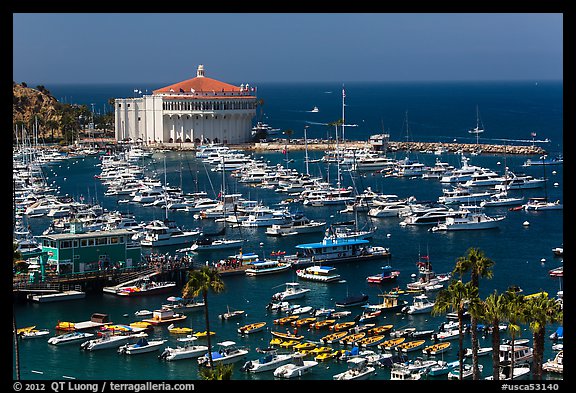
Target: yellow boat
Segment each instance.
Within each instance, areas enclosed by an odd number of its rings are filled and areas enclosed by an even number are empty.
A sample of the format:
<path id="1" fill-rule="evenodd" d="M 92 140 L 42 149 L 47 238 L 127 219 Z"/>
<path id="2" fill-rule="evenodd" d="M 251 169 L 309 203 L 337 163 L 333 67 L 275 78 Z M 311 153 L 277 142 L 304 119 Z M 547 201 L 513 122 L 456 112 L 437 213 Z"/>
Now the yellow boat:
<path id="1" fill-rule="evenodd" d="M 422 350 L 423 354 L 428 355 L 433 355 L 431 356 L 445 352 L 450 349 L 451 345 L 451 342 L 447 341 L 446 342 L 442 342 L 431 345 L 426 347 Z"/>
<path id="2" fill-rule="evenodd" d="M 374 335 L 383 335 L 393 329 L 393 325 L 391 324 L 388 325 L 376 326 L 367 330 L 367 335 L 371 336 Z"/>
<path id="3" fill-rule="evenodd" d="M 170 325 L 167 329 L 168 329 L 169 333 L 174 334 L 191 334 L 193 331 L 193 329 L 189 327 L 175 327 L 174 325 Z"/>
<path id="4" fill-rule="evenodd" d="M 304 342 L 294 345 L 293 348 L 294 350 L 299 351 L 311 350 L 315 348 L 316 348 L 317 345 L 315 343 L 309 342 Z"/>
<path id="5" fill-rule="evenodd" d="M 284 341 L 281 338 L 275 337 L 271 339 L 269 343 L 270 346 L 278 346 Z"/>
<path id="6" fill-rule="evenodd" d="M 425 340 L 414 340 L 412 341 L 408 341 L 400 344 L 395 348 L 398 350 L 405 353 L 413 351 L 417 349 L 422 346 L 425 342 Z"/>
<path id="7" fill-rule="evenodd" d="M 536 297 L 542 296 L 546 298 L 548 298 L 548 293 L 544 291 L 535 293 L 532 294 L 524 295 L 524 299 L 528 299 Z"/>
<path id="8" fill-rule="evenodd" d="M 358 333 L 350 334 L 339 340 L 340 344 L 345 345 L 352 344 L 365 337 L 366 336 L 366 332 L 360 332 Z"/>
<path id="9" fill-rule="evenodd" d="M 405 341 L 407 339 L 404 337 L 397 337 L 399 338 L 395 338 L 387 340 L 377 345 L 381 348 L 385 350 L 390 350 L 394 349 L 399 345 Z"/>
<path id="10" fill-rule="evenodd" d="M 289 332 L 283 332 L 275 331 L 271 331 L 271 334 L 275 337 L 277 337 L 286 340 L 300 340 L 304 338 L 304 336 L 300 335 L 293 334 Z"/>
<path id="11" fill-rule="evenodd" d="M 376 335 L 372 336 L 367 336 L 357 341 L 356 344 L 360 347 L 365 347 L 365 348 L 377 345 L 385 340 L 385 335 Z"/>
<path id="12" fill-rule="evenodd" d="M 290 315 L 292 316 L 288 316 L 280 318 L 273 320 L 274 324 L 281 324 L 281 325 L 290 323 L 300 318 L 299 317 L 298 315 Z"/>
<path id="13" fill-rule="evenodd" d="M 335 342 L 341 339 L 347 335 L 349 333 L 346 331 L 340 331 L 342 332 L 337 332 L 329 334 L 321 338 L 320 340 L 325 343 L 328 344 Z"/>
<path id="14" fill-rule="evenodd" d="M 317 354 L 332 352 L 333 350 L 333 348 L 326 346 L 318 346 L 314 348 L 310 351 L 310 352 L 315 355 L 319 355 Z"/>
<path id="15" fill-rule="evenodd" d="M 293 340 L 284 340 L 278 345 L 283 348 L 290 348 L 294 346 L 299 343 L 299 341 Z"/>
<path id="16" fill-rule="evenodd" d="M 153 325 L 147 322 L 141 321 L 135 321 L 137 322 L 133 322 L 128 326 L 132 327 L 148 329 L 153 327 Z"/>
<path id="17" fill-rule="evenodd" d="M 316 321 L 316 318 L 314 317 L 306 317 L 308 318 L 304 318 L 296 320 L 291 322 L 292 326 L 296 326 L 299 327 L 308 325 Z"/>
<path id="18" fill-rule="evenodd" d="M 314 323 L 310 325 L 312 327 L 316 329 L 319 329 L 328 327 L 334 324 L 337 321 L 334 319 L 325 319 L 327 320 L 322 320 Z"/>
<path id="19" fill-rule="evenodd" d="M 238 328 L 238 333 L 243 334 L 248 334 L 257 332 L 263 330 L 267 323 L 265 322 L 256 322 L 258 323 L 254 323 L 243 326 Z"/>
<path id="20" fill-rule="evenodd" d="M 349 322 L 345 322 L 337 323 L 329 327 L 332 330 L 336 332 L 344 330 L 351 328 L 355 326 L 356 322 L 352 321 L 347 321 Z"/>
<path id="21" fill-rule="evenodd" d="M 197 332 L 192 335 L 199 338 L 201 337 L 205 337 L 207 336 L 207 332 L 205 331 L 201 331 L 203 332 Z M 211 331 L 210 330 L 210 334 L 211 336 L 215 335 L 215 332 Z"/>
<path id="22" fill-rule="evenodd" d="M 335 358 L 341 354 L 341 350 L 331 350 L 333 351 L 318 353 L 314 358 L 314 360 L 319 362 L 324 361 Z"/>
<path id="23" fill-rule="evenodd" d="M 17 329 L 16 333 L 19 335 L 25 333 L 27 333 L 32 331 L 37 327 L 35 326 L 28 326 L 30 327 L 26 327 Z"/>
<path id="24" fill-rule="evenodd" d="M 55 328 L 56 330 L 69 331 L 74 331 L 75 329 L 75 324 L 72 322 L 61 322 L 59 321 L 56 326 Z"/>

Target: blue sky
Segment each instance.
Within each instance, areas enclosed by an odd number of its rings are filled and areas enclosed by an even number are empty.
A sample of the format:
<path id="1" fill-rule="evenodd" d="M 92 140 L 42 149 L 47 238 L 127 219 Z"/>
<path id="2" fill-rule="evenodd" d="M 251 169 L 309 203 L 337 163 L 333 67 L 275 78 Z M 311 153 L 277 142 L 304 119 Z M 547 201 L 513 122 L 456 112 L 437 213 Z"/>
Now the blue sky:
<path id="1" fill-rule="evenodd" d="M 198 64 L 205 64 L 206 76 L 232 83 L 247 81 L 260 82 L 359 81 L 529 80 L 563 79 L 563 15 L 559 13 L 272 13 L 190 13 L 182 14 L 160 13 L 13 13 L 13 81 L 36 84 L 77 83 L 170 83 L 194 77 Z"/>

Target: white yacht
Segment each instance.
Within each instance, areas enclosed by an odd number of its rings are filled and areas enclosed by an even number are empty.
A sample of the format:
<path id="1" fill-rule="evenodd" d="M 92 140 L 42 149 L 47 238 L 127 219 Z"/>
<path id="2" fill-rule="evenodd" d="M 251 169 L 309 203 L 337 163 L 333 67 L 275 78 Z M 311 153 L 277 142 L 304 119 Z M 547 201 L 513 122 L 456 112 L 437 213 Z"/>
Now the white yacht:
<path id="1" fill-rule="evenodd" d="M 401 226 L 410 225 L 436 225 L 445 222 L 448 217 L 454 217 L 461 214 L 462 210 L 454 210 L 444 206 L 425 206 L 421 207 L 412 207 L 411 212 L 405 216 L 403 221 L 399 222 Z"/>
<path id="2" fill-rule="evenodd" d="M 438 203 L 445 204 L 450 204 L 471 203 L 480 202 L 489 199 L 493 195 L 488 191 L 478 192 L 474 192 L 468 187 L 459 186 L 452 189 L 443 189 L 443 195 L 438 198 Z"/>
<path id="3" fill-rule="evenodd" d="M 489 216 L 482 212 L 469 212 L 464 212 L 458 216 L 446 218 L 445 222 L 431 228 L 430 230 L 434 232 L 437 231 L 448 231 L 471 230 L 491 229 L 498 228 L 500 222 L 506 218 L 505 216 Z"/>
<path id="4" fill-rule="evenodd" d="M 81 349 L 89 351 L 100 350 L 104 349 L 117 348 L 125 344 L 135 342 L 140 338 L 147 337 L 147 333 L 142 332 L 134 334 L 123 334 L 113 335 L 108 333 L 104 333 L 101 337 L 83 342 L 80 346 Z"/>
<path id="5" fill-rule="evenodd" d="M 252 211 L 245 220 L 242 220 L 240 224 L 245 227 L 266 227 L 271 226 L 275 224 L 281 224 L 289 222 L 289 215 L 286 210 L 282 210 L 272 209 L 268 207 L 264 206 L 259 206 Z"/>
<path id="6" fill-rule="evenodd" d="M 174 221 L 166 219 L 164 220 L 154 220 L 144 227 L 143 236 L 140 242 L 141 246 L 148 247 L 153 247 L 175 245 L 193 242 L 200 233 L 200 229 L 190 230 L 183 230 L 178 227 Z"/>
<path id="7" fill-rule="evenodd" d="M 529 211 L 554 210 L 559 210 L 563 209 L 563 205 L 558 200 L 551 202 L 545 197 L 530 197 L 527 203 L 523 205 L 524 210 Z"/>
<path id="8" fill-rule="evenodd" d="M 291 215 L 289 221 L 282 223 L 276 223 L 266 229 L 266 234 L 270 236 L 284 236 L 301 234 L 319 232 L 323 232 L 325 228 L 326 222 L 324 221 L 320 221 L 312 220 L 300 213 Z"/>

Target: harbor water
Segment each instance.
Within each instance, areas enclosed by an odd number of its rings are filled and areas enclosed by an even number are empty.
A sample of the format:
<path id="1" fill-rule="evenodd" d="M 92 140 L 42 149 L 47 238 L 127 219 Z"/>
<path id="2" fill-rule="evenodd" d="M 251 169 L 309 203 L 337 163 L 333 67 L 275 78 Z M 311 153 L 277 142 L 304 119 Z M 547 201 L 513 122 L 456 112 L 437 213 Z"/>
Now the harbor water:
<path id="1" fill-rule="evenodd" d="M 497 229 L 455 232 L 431 232 L 428 226 L 401 226 L 399 217 L 369 219 L 365 213 L 340 213 L 341 207 L 311 207 L 293 203 L 288 209 L 302 211 L 309 219 L 324 220 L 327 224 L 354 219 L 359 226 L 372 225 L 378 228 L 370 244 L 390 248 L 391 259 L 337 264 L 342 281 L 330 283 L 301 282 L 312 290 L 295 304 L 334 308 L 335 302 L 349 295 L 366 293 L 371 304 L 382 302 L 378 295 L 395 287 L 405 288 L 418 272 L 417 262 L 421 256 L 428 256 L 436 273 L 451 272 L 457 259 L 466 255 L 470 247 L 478 248 L 494 261 L 493 278 L 480 280 L 480 295 L 483 299 L 494 291 L 503 292 L 512 285 L 520 286 L 525 294 L 545 291 L 553 298 L 562 287 L 562 278 L 552 278 L 547 271 L 562 265 L 562 258 L 554 256 L 552 249 L 563 245 L 563 210 L 539 211 L 510 211 L 508 206 L 487 208 L 487 215 L 507 215 Z M 18 363 L 22 380 L 58 380 L 72 378 L 83 380 L 198 380 L 198 366 L 195 359 L 169 362 L 159 359 L 156 352 L 132 356 L 118 354 L 115 350 L 81 351 L 78 344 L 58 346 L 48 344 L 46 338 L 18 340 Z M 234 276 L 224 277 L 224 293 L 208 295 L 210 326 L 215 333 L 212 343 L 230 340 L 250 350 L 245 360 L 254 360 L 261 356 L 255 349 L 268 347 L 272 336 L 270 331 L 288 329 L 272 322 L 281 315 L 266 309 L 273 294 L 282 290 L 286 282 L 299 281 L 292 271 L 261 277 Z M 168 302 L 167 297 L 182 295 L 180 285 L 171 293 L 141 297 L 120 297 L 105 293 L 88 293 L 84 299 L 50 303 L 18 302 L 13 305 L 16 327 L 33 326 L 50 329 L 53 337 L 58 321 L 86 322 L 93 313 L 108 313 L 112 322 L 126 324 L 140 320 L 134 313 L 143 309 L 155 310 Z M 142 163 L 146 171 L 171 186 L 181 186 L 184 192 L 206 191 L 209 197 L 217 197 L 224 183 L 227 192 L 241 193 L 248 199 L 261 201 L 272 208 L 288 197 L 284 194 L 238 182 L 236 178 L 213 171 L 190 151 L 155 152 L 152 158 Z M 59 188 L 59 193 L 99 204 L 107 209 L 133 213 L 141 221 L 165 218 L 165 209 L 117 202 L 125 197 L 104 196 L 105 188 L 94 176 L 99 173 L 97 156 L 67 160 L 46 166 L 44 172 L 49 183 Z M 340 168 L 343 187 L 354 187 L 359 193 L 369 187 L 374 191 L 406 197 L 414 196 L 418 200 L 437 200 L 446 186 L 432 179 L 386 177 L 379 173 L 357 173 Z M 548 178 L 546 189 L 516 190 L 509 192 L 527 198 L 546 194 L 549 199 L 563 201 L 563 166 L 522 165 L 530 157 L 481 155 L 470 156 L 470 164 L 490 168 L 503 175 L 505 165 L 513 172 Z M 254 252 L 267 259 L 275 250 L 295 253 L 296 244 L 321 241 L 322 233 L 275 238 L 265 235 L 265 228 L 227 228 L 227 236 L 246 239 L 242 252 Z M 402 313 L 388 313 L 380 316 L 376 325 L 393 324 L 394 328 L 437 329 L 447 318 L 430 314 L 410 315 Z M 287 155 L 275 152 L 255 152 L 253 157 L 271 164 L 280 164 L 305 172 L 305 151 L 290 151 Z M 192 213 L 176 211 L 166 213 L 183 228 L 200 228 L 209 232 L 217 231 L 224 223 L 195 219 Z M 347 369 L 346 363 L 328 359 L 300 378 L 306 380 L 331 380 L 332 376 Z M 398 152 L 389 156 L 400 159 L 406 156 L 432 166 L 437 158 L 456 167 L 460 166 L 460 155 L 416 152 Z M 334 182 L 339 168 L 334 164 L 314 162 L 309 164 L 310 174 Z M 365 277 L 378 273 L 388 264 L 401 273 L 394 283 L 368 284 Z M 558 107 L 554 105 L 542 109 L 541 116 L 551 118 L 560 129 L 555 131 L 553 152 L 561 153 L 561 123 L 557 123 Z M 272 372 L 253 374 L 240 371 L 241 361 L 235 364 L 232 380 L 273 380 Z M 193 312 L 177 326 L 190 327 L 196 332 L 205 330 L 204 312 Z M 222 259 L 235 251 L 224 251 L 197 254 L 194 258 L 197 265 Z M 178 345 L 177 336 L 170 334 L 165 326 L 155 327 L 151 337 L 167 339 L 166 347 Z M 239 335 L 238 326 L 261 321 L 267 322 L 266 329 L 253 334 Z M 50 224 L 49 218 L 29 218 L 27 223 L 36 236 Z M 554 357 L 553 342 L 547 338 L 559 326 L 547 325 L 544 361 Z M 329 331 L 303 328 L 298 332 L 316 343 Z M 222 320 L 217 317 L 228 309 L 245 310 L 245 316 L 236 320 Z M 371 379 L 386 380 L 390 378 L 389 368 L 379 368 Z M 446 362 L 457 359 L 457 339 L 449 351 L 442 356 Z M 483 376 L 491 375 L 491 357 L 480 358 L 484 368 Z M 143 251 L 174 255 L 178 246 Z M 522 326 L 521 338 L 533 338 L 529 326 Z M 480 347 L 491 346 L 491 336 L 480 337 Z M 309 152 L 309 160 L 318 160 L 324 152 Z M 524 139 L 523 134 L 501 136 L 510 139 Z M 361 312 L 362 308 L 352 308 L 351 320 Z M 470 334 L 465 334 L 464 345 L 470 348 Z M 473 103 L 470 118 L 475 123 L 475 107 Z M 423 355 L 420 351 L 407 355 L 411 358 Z M 410 303 L 413 295 L 400 295 Z M 560 377 L 545 373 L 545 378 L 554 379 Z M 502 332 L 502 338 L 508 338 L 508 332 Z"/>

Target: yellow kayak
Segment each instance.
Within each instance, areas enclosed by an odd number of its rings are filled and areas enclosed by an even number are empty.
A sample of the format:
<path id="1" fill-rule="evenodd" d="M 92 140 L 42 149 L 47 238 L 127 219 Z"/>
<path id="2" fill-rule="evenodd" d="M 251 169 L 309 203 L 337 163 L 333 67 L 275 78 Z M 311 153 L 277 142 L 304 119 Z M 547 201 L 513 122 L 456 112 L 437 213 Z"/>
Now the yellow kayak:
<path id="1" fill-rule="evenodd" d="M 207 336 L 207 332 L 205 331 L 201 331 L 203 332 L 197 332 L 193 334 L 193 336 L 198 337 L 205 337 Z M 215 335 L 215 332 L 211 331 L 210 334 L 211 336 Z"/>

